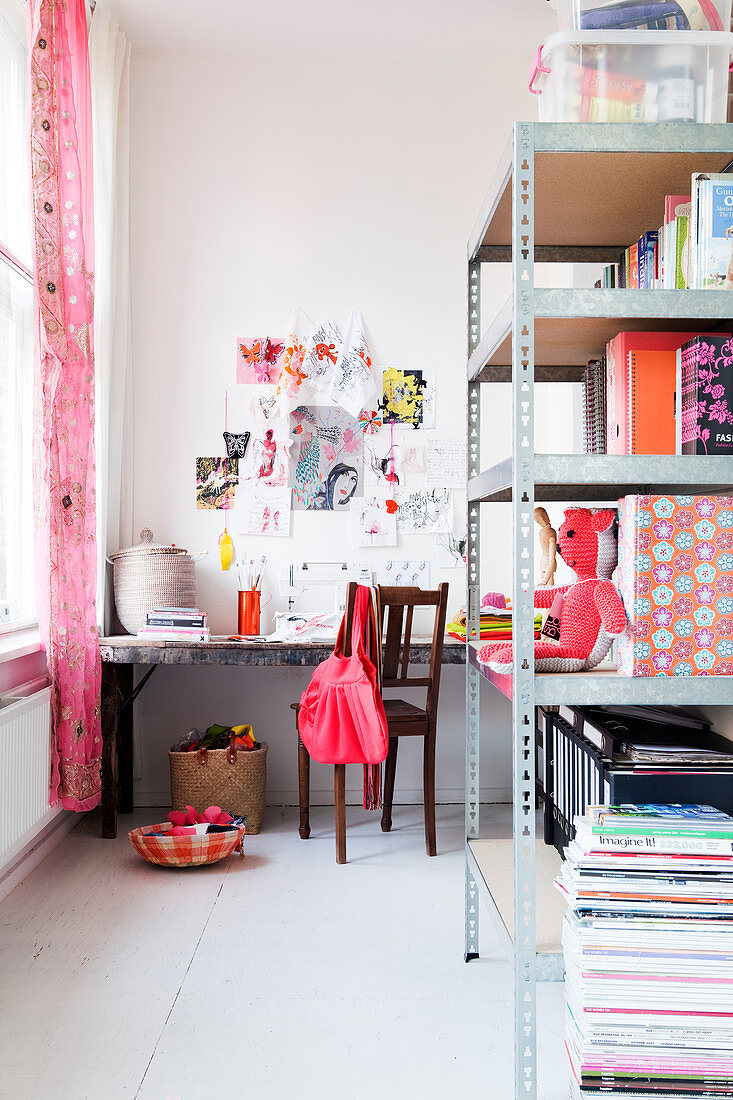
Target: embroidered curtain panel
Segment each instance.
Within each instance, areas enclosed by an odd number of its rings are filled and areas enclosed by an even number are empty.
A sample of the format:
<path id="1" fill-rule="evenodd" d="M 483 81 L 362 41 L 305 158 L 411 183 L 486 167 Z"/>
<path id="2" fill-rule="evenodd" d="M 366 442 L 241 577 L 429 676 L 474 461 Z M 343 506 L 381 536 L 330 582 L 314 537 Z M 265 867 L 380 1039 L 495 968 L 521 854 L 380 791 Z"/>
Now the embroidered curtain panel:
<path id="1" fill-rule="evenodd" d="M 30 132 L 35 260 L 35 323 L 36 327 L 34 473 L 38 617 L 53 684 L 53 761 L 50 795 L 52 805 L 60 798 L 65 809 L 87 811 L 99 802 L 102 741 L 99 704 L 101 673 L 96 614 L 96 538 L 94 420 L 93 279 L 89 265 L 94 255 L 92 204 L 91 141 L 91 107 L 85 0 L 29 0 Z"/>

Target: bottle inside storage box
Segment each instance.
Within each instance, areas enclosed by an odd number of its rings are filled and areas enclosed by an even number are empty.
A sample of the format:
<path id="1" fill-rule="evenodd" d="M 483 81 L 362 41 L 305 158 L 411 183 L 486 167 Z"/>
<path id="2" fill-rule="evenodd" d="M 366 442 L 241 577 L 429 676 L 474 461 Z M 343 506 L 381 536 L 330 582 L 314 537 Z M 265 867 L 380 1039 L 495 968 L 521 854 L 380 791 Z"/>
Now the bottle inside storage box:
<path id="1" fill-rule="evenodd" d="M 564 30 L 614 31 L 625 30 L 697 31 L 729 31 L 731 19 L 731 0 L 551 0 L 551 6 L 557 8 L 559 29 Z"/>
<path id="2" fill-rule="evenodd" d="M 679 32 L 673 36 L 663 31 L 647 31 L 606 33 L 582 31 L 555 33 L 538 51 L 530 73 L 530 90 L 537 96 L 540 122 L 725 122 L 727 114 L 728 72 L 733 42 L 732 33 Z"/>

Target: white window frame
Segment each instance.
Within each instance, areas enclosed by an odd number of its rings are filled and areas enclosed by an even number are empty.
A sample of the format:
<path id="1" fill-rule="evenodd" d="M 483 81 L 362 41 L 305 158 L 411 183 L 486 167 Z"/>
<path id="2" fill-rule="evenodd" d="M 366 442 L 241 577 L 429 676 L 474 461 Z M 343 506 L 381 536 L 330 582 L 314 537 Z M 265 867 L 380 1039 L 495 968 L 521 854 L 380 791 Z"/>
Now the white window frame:
<path id="1" fill-rule="evenodd" d="M 0 239 L 0 262 L 13 274 L 22 278 L 33 289 L 34 277 L 33 270 L 14 253 L 4 241 Z M 9 640 L 7 636 L 35 628 L 38 624 L 37 615 L 14 619 L 7 623 L 0 623 L 0 637 Z M 17 0 L 0 0 L 4 9 L 4 13 L 10 17 L 12 13 L 10 9 L 15 8 L 15 20 L 24 26 L 25 18 L 24 4 Z M 28 412 L 32 422 L 32 407 Z M 4 650 L 5 646 L 0 647 Z"/>

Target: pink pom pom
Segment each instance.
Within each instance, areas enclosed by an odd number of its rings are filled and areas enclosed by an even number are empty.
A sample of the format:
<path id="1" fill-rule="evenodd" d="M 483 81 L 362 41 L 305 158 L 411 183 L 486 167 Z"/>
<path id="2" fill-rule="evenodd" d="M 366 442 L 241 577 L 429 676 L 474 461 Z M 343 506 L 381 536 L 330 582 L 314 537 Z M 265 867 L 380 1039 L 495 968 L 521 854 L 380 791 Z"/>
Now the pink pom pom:
<path id="1" fill-rule="evenodd" d="M 196 831 L 194 826 L 176 825 L 168 831 L 168 835 L 176 836 L 187 835 L 195 835 Z"/>
<path id="2" fill-rule="evenodd" d="M 170 811 L 167 816 L 169 821 L 175 826 L 184 826 L 187 822 L 187 815 L 182 811 Z"/>
<path id="3" fill-rule="evenodd" d="M 209 823 L 220 823 L 218 819 L 222 816 L 222 811 L 221 807 L 212 805 L 206 808 L 202 817 Z"/>

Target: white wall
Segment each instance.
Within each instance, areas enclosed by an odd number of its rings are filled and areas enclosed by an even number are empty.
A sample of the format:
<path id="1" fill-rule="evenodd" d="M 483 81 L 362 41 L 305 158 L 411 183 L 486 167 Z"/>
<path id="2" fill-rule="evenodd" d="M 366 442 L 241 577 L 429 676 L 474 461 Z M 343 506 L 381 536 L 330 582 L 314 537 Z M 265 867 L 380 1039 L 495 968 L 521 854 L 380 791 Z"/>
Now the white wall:
<path id="1" fill-rule="evenodd" d="M 222 513 L 195 510 L 194 461 L 197 455 L 221 454 L 224 389 L 233 386 L 236 338 L 254 332 L 283 332 L 292 306 L 300 303 L 314 320 L 328 312 L 343 326 L 353 305 L 363 310 L 377 364 L 433 365 L 437 372 L 437 436 L 463 438 L 465 391 L 465 242 L 514 118 L 534 116 L 523 64 L 514 60 L 473 68 L 456 62 L 385 62 L 311 57 L 296 63 L 267 58 L 143 52 L 132 55 L 132 234 L 135 451 L 135 530 L 149 525 L 158 539 L 211 553 L 198 567 L 200 604 L 209 611 L 215 633 L 235 629 L 235 577 L 221 572 L 216 551 Z M 137 736 L 142 747 L 135 799 L 148 805 L 168 801 L 167 746 L 194 723 L 253 721 L 257 735 L 270 741 L 268 788 L 272 802 L 294 802 L 297 788 L 291 701 L 298 698 L 310 674 L 306 669 L 160 669 L 137 703 Z M 344 556 L 347 536 L 342 516 L 300 512 L 293 515 L 293 539 L 247 542 L 247 552 L 285 561 L 301 556 L 323 561 Z M 458 801 L 463 789 L 463 669 L 445 669 L 439 730 L 438 797 Z M 486 739 L 480 779 L 485 798 L 506 799 L 511 788 L 509 705 L 485 690 Z M 421 799 L 418 745 L 400 747 L 396 799 Z M 484 585 L 500 589 L 510 582 L 505 548 L 495 538 Z M 434 557 L 434 538 L 417 535 L 401 541 L 399 554 Z M 463 574 L 454 570 L 440 577 L 434 569 L 431 581 L 451 581 L 450 611 L 463 603 Z M 491 398 L 491 410 L 507 450 L 507 395 Z M 314 799 L 331 800 L 331 769 L 314 769 Z M 360 776 L 355 768 L 349 782 L 356 801 L 360 798 Z M 267 576 L 280 609 L 274 567 Z M 372 551 L 376 568 L 390 551 Z M 456 499 L 457 523 L 465 503 Z"/>

